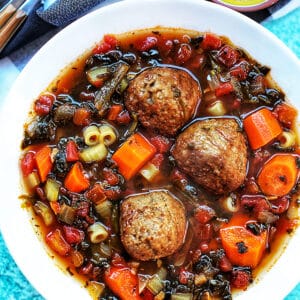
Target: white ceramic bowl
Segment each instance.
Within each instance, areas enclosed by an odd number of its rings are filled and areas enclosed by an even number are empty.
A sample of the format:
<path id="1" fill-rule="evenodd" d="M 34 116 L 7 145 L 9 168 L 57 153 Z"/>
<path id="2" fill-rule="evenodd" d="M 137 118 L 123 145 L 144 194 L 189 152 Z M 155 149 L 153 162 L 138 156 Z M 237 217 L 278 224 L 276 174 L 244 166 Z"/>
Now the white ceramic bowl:
<path id="1" fill-rule="evenodd" d="M 0 216 L 2 232 L 9 249 L 16 262 L 27 278 L 46 299 L 89 299 L 89 295 L 81 285 L 65 273 L 61 272 L 46 252 L 43 245 L 34 233 L 26 210 L 21 209 L 18 197 L 21 192 L 19 186 L 18 159 L 24 124 L 32 101 L 38 96 L 59 73 L 59 71 L 102 38 L 104 33 L 120 33 L 131 30 L 161 25 L 171 27 L 179 27 L 201 31 L 210 31 L 227 36 L 237 45 L 248 50 L 251 55 L 260 62 L 272 67 L 273 77 L 286 93 L 287 96 L 300 111 L 299 85 L 300 81 L 300 65 L 298 59 L 276 38 L 272 34 L 256 23 L 236 12 L 209 2 L 197 0 L 175 0 L 171 1 L 163 0 L 156 1 L 150 0 L 130 0 L 116 3 L 98 10 L 78 20 L 62 31 L 46 44 L 34 57 L 21 73 L 4 104 L 1 113 L 1 160 L 0 172 L 1 192 L 1 203 Z M 245 292 L 237 296 L 237 299 L 282 299 L 293 287 L 299 280 L 299 256 L 300 234 L 299 229 L 282 255 L 273 268 L 260 278 Z"/>

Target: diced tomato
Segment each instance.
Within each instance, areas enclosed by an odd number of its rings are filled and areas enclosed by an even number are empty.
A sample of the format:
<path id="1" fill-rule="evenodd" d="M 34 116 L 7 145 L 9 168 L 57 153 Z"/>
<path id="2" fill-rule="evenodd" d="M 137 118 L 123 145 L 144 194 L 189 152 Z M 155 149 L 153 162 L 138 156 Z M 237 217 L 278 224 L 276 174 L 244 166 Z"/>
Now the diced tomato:
<path id="1" fill-rule="evenodd" d="M 155 154 L 155 155 L 151 161 L 149 162 L 151 163 L 156 167 L 160 169 L 161 166 L 164 160 L 164 158 L 163 154 L 159 153 L 157 154 Z"/>
<path id="2" fill-rule="evenodd" d="M 113 50 L 115 49 L 117 44 L 117 40 L 114 36 L 110 35 L 105 35 L 102 42 L 96 46 L 93 50 L 93 54 L 102 54 L 106 53 L 111 50 Z"/>
<path id="3" fill-rule="evenodd" d="M 289 207 L 290 198 L 287 196 L 283 196 L 271 201 L 271 212 L 277 214 L 281 214 L 285 212 Z"/>
<path id="4" fill-rule="evenodd" d="M 268 211 L 270 210 L 270 206 L 264 196 L 258 196 L 260 195 L 255 196 L 249 195 L 243 195 L 241 199 L 241 205 L 246 209 L 251 210 L 255 213 L 253 214 L 258 214 L 263 211 Z"/>
<path id="5" fill-rule="evenodd" d="M 47 94 L 43 94 L 39 96 L 39 98 L 35 101 L 34 106 L 34 110 L 39 116 L 43 116 L 49 114 L 50 111 L 55 100 L 55 95 L 48 93 Z"/>
<path id="6" fill-rule="evenodd" d="M 91 273 L 93 268 L 93 264 L 92 262 L 88 262 L 88 263 L 80 268 L 79 273 L 83 275 L 87 275 Z"/>
<path id="7" fill-rule="evenodd" d="M 234 270 L 232 273 L 232 275 L 231 284 L 235 287 L 239 289 L 246 289 L 248 286 L 250 282 L 251 278 L 249 273 L 245 271 L 241 270 Z"/>
<path id="8" fill-rule="evenodd" d="M 235 77 L 239 80 L 244 80 L 246 79 L 248 74 L 247 73 L 246 69 L 241 66 L 238 66 L 234 67 L 229 71 L 230 75 Z"/>
<path id="9" fill-rule="evenodd" d="M 205 58 L 204 54 L 197 54 L 193 56 L 187 63 L 189 68 L 195 69 L 199 69 L 203 64 L 205 60 Z"/>
<path id="10" fill-rule="evenodd" d="M 222 83 L 217 87 L 215 91 L 215 95 L 218 97 L 226 95 L 234 91 L 233 85 L 229 82 L 226 82 Z"/>
<path id="11" fill-rule="evenodd" d="M 108 184 L 113 186 L 118 184 L 119 182 L 119 178 L 117 174 L 112 171 L 112 170 L 108 168 L 104 168 L 103 171 L 103 175 L 105 182 L 106 180 Z"/>
<path id="12" fill-rule="evenodd" d="M 55 230 L 48 233 L 46 237 L 46 242 L 52 250 L 53 250 L 62 256 L 66 256 L 69 252 L 71 250 L 71 246 L 68 243 L 64 238 L 60 229 L 56 228 Z"/>
<path id="13" fill-rule="evenodd" d="M 200 205 L 196 208 L 195 213 L 195 217 L 200 223 L 205 224 L 211 220 L 212 218 L 216 216 L 215 210 L 212 208 L 206 205 Z"/>
<path id="14" fill-rule="evenodd" d="M 71 244 L 77 244 L 81 243 L 84 239 L 85 235 L 83 231 L 71 226 L 63 226 L 64 235 L 67 242 Z"/>
<path id="15" fill-rule="evenodd" d="M 215 50 L 220 48 L 222 44 L 222 41 L 219 36 L 216 35 L 212 33 L 208 32 L 204 34 L 203 40 L 201 44 L 201 47 L 205 50 Z"/>
<path id="16" fill-rule="evenodd" d="M 160 38 L 158 41 L 157 45 L 159 50 L 163 55 L 167 56 L 170 52 L 172 49 L 174 44 L 172 40 L 163 38 Z"/>
<path id="17" fill-rule="evenodd" d="M 24 156 L 21 161 L 21 168 L 23 176 L 27 176 L 36 168 L 35 153 L 33 152 L 27 152 Z"/>
<path id="18" fill-rule="evenodd" d="M 213 229 L 211 224 L 207 223 L 208 224 L 203 224 L 199 222 L 200 223 L 194 224 L 195 230 L 195 234 L 198 240 L 201 241 L 208 241 L 212 238 L 213 234 Z"/>
<path id="19" fill-rule="evenodd" d="M 127 264 L 125 260 L 121 255 L 116 252 L 115 252 L 112 257 L 112 258 L 111 262 L 113 266 L 118 267 L 127 267 Z"/>
<path id="20" fill-rule="evenodd" d="M 192 276 L 192 273 L 191 273 L 184 268 L 182 268 L 184 267 L 180 268 L 179 275 L 179 282 L 182 284 L 187 284 L 190 278 L 191 280 Z"/>
<path id="21" fill-rule="evenodd" d="M 147 51 L 156 46 L 158 41 L 158 39 L 154 36 L 149 36 L 147 37 L 142 39 L 135 42 L 135 48 L 139 51 L 144 52 L 142 51 Z"/>
<path id="22" fill-rule="evenodd" d="M 145 300 L 153 300 L 154 298 L 154 296 L 149 289 L 145 288 L 142 293 L 141 296 L 142 299 Z"/>
<path id="23" fill-rule="evenodd" d="M 126 125 L 130 123 L 131 119 L 131 118 L 128 111 L 126 110 L 121 111 L 119 114 L 118 114 L 116 118 L 116 122 L 121 125 Z"/>
<path id="24" fill-rule="evenodd" d="M 90 190 L 86 192 L 86 195 L 87 199 L 88 199 L 94 203 L 97 204 L 105 200 L 106 198 L 104 191 L 100 184 L 95 184 Z"/>
<path id="25" fill-rule="evenodd" d="M 79 160 L 79 152 L 76 144 L 73 140 L 69 140 L 67 143 L 66 148 L 66 160 L 69 162 L 73 162 Z"/>
<path id="26" fill-rule="evenodd" d="M 220 246 L 217 241 L 216 239 L 213 239 L 208 242 L 209 241 L 204 241 L 200 242 L 199 246 L 199 250 L 203 253 L 208 253 L 208 252 L 216 250 L 220 248 Z"/>
<path id="27" fill-rule="evenodd" d="M 151 138 L 150 139 L 151 144 L 154 145 L 158 153 L 162 153 L 163 154 L 169 151 L 171 146 L 171 143 L 169 139 L 163 136 L 160 136 L 158 135 Z"/>
<path id="28" fill-rule="evenodd" d="M 232 110 L 238 110 L 240 108 L 241 104 L 241 99 L 237 98 L 235 98 L 232 102 L 231 106 Z"/>
<path id="29" fill-rule="evenodd" d="M 192 54 L 192 50 L 189 44 L 185 44 L 185 43 L 180 45 L 175 55 L 174 59 L 176 63 L 177 64 L 181 65 L 188 61 L 190 58 Z"/>
<path id="30" fill-rule="evenodd" d="M 291 128 L 296 119 L 297 115 L 297 110 L 293 107 L 287 104 L 283 103 L 276 106 L 274 111 L 273 113 L 280 123 L 281 123 L 288 128 Z"/>
<path id="31" fill-rule="evenodd" d="M 116 37 L 112 35 L 106 34 L 103 39 L 104 39 L 104 42 L 109 43 L 107 44 L 111 45 L 112 48 L 116 48 L 117 44 L 118 41 L 117 41 Z"/>
<path id="32" fill-rule="evenodd" d="M 174 169 L 171 175 L 171 180 L 174 182 L 187 182 L 187 178 L 186 175 L 177 169 Z"/>
<path id="33" fill-rule="evenodd" d="M 116 200 L 120 197 L 122 193 L 121 189 L 117 186 L 115 187 L 114 187 L 107 189 L 104 190 L 105 196 L 110 200 Z"/>
<path id="34" fill-rule="evenodd" d="M 228 272 L 232 270 L 232 265 L 228 258 L 224 255 L 219 261 L 219 267 L 222 272 Z"/>
<path id="35" fill-rule="evenodd" d="M 232 67 L 237 61 L 239 57 L 239 55 L 238 51 L 234 49 L 230 46 L 228 45 L 224 45 L 219 51 L 217 56 L 218 60 L 226 66 L 228 67 Z"/>

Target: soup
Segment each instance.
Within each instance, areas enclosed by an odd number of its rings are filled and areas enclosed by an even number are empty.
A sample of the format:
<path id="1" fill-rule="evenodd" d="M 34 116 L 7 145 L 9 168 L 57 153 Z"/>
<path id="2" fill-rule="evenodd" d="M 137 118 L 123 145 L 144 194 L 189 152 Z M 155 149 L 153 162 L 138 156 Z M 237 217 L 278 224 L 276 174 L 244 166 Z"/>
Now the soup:
<path id="1" fill-rule="evenodd" d="M 26 202 L 32 208 L 46 244 L 63 262 L 69 272 L 84 281 L 95 299 L 231 299 L 234 289 L 247 290 L 263 261 L 275 252 L 282 239 L 293 232 L 298 225 L 299 167 L 299 148 L 295 127 L 297 112 L 287 101 L 284 94 L 272 80 L 269 67 L 261 65 L 228 39 L 209 32 L 202 33 L 180 29 L 154 28 L 117 35 L 106 34 L 96 47 L 70 66 L 34 101 L 30 120 L 24 127 L 20 165 L 25 191 Z"/>

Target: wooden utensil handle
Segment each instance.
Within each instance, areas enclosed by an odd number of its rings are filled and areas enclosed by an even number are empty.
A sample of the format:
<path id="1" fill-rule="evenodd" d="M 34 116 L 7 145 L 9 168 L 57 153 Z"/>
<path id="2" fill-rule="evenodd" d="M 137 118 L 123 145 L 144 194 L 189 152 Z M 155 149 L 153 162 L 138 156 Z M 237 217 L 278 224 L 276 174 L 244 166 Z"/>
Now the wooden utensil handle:
<path id="1" fill-rule="evenodd" d="M 27 16 L 25 12 L 21 10 L 17 10 L 14 15 L 12 15 L 10 19 L 4 24 L 6 25 L 2 27 L 0 31 L 0 52 L 1 52 L 12 36 L 19 27 L 23 22 L 26 18 Z"/>
<path id="2" fill-rule="evenodd" d="M 0 14 L 0 28 L 4 25 L 9 18 L 15 13 L 16 9 L 16 7 L 14 5 L 10 4 L 6 6 Z"/>

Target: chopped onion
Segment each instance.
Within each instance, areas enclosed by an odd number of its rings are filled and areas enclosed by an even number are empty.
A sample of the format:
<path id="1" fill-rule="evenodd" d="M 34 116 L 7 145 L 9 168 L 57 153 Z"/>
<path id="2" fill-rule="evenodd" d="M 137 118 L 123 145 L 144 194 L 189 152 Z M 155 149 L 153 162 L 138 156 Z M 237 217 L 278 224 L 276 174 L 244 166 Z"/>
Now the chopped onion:
<path id="1" fill-rule="evenodd" d="M 142 274 L 138 274 L 138 280 L 139 294 L 141 294 L 144 290 L 146 287 L 149 280 L 149 277 Z"/>
<path id="2" fill-rule="evenodd" d="M 177 294 L 172 294 L 171 296 L 171 300 L 191 300 L 193 299 L 193 295 L 190 293 L 175 293 Z"/>
<path id="3" fill-rule="evenodd" d="M 209 86 L 212 91 L 213 91 L 220 85 L 220 81 L 219 80 L 216 72 L 215 71 L 211 71 L 207 76 L 207 81 Z"/>
<path id="4" fill-rule="evenodd" d="M 156 295 L 164 288 L 164 284 L 160 277 L 156 274 L 154 274 L 149 280 L 147 284 L 147 288 L 151 291 L 152 294 Z"/>
<path id="5" fill-rule="evenodd" d="M 148 162 L 139 172 L 148 182 L 152 182 L 154 179 L 159 173 L 159 168 L 158 168 L 153 164 L 150 162 Z"/>
<path id="6" fill-rule="evenodd" d="M 100 297 L 103 293 L 105 289 L 105 284 L 97 281 L 90 281 L 88 282 L 88 286 L 87 288 L 93 300 L 99 299 Z"/>
<path id="7" fill-rule="evenodd" d="M 72 250 L 70 254 L 72 262 L 75 267 L 79 267 L 83 264 L 84 260 L 84 257 L 83 256 L 79 251 L 75 250 L 73 252 Z"/>
<path id="8" fill-rule="evenodd" d="M 208 107 L 207 106 L 207 111 L 210 115 L 215 116 L 222 116 L 226 114 L 226 109 L 222 101 L 218 100 L 217 100 Z"/>
<path id="9" fill-rule="evenodd" d="M 32 171 L 27 177 L 24 177 L 24 186 L 26 191 L 29 196 L 32 196 L 34 193 L 34 188 L 38 186 L 40 182 L 39 176 L 37 172 L 36 171 Z"/>
<path id="10" fill-rule="evenodd" d="M 290 203 L 289 208 L 287 212 L 287 218 L 291 220 L 296 219 L 298 219 L 300 215 L 299 202 L 299 196 L 297 195 L 293 197 L 291 202 Z"/>

